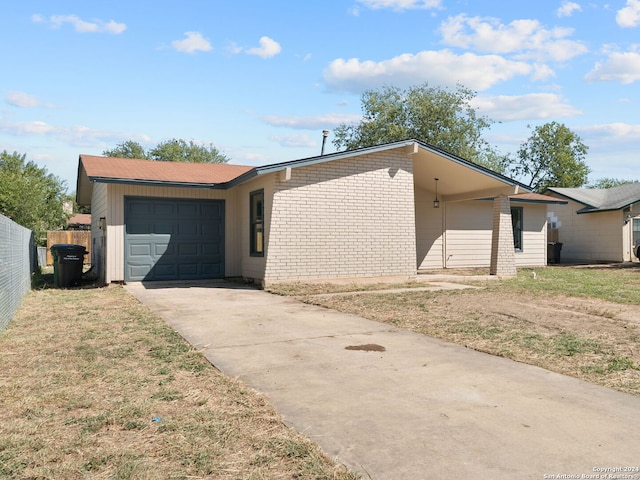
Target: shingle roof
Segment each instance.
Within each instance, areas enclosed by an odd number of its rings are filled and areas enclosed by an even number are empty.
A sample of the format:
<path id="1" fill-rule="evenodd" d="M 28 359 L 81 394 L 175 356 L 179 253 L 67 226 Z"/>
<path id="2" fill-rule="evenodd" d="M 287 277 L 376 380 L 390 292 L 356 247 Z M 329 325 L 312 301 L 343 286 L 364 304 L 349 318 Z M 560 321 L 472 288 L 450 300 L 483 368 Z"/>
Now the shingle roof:
<path id="1" fill-rule="evenodd" d="M 555 199 L 551 200 L 549 196 L 544 195 L 536 193 L 519 193 L 521 194 L 509 195 L 510 200 L 515 201 L 519 201 L 527 203 L 553 203 L 551 204 L 561 203 L 566 204 L 567 202 L 563 200 Z"/>
<path id="2" fill-rule="evenodd" d="M 67 224 L 72 225 L 91 225 L 91 214 L 76 214 L 69 218 Z"/>
<path id="3" fill-rule="evenodd" d="M 201 185 L 226 183 L 255 168 L 250 166 L 219 164 L 168 162 L 132 159 L 104 157 L 87 155 L 80 155 L 80 160 L 89 179 L 108 181 L 122 180 L 179 184 Z"/>
<path id="4" fill-rule="evenodd" d="M 635 203 L 640 202 L 640 183 L 636 182 L 607 189 L 562 188 L 548 188 L 547 191 L 552 192 L 575 201 L 586 206 L 577 213 L 588 213 L 600 211 L 606 211 L 623 209 Z"/>

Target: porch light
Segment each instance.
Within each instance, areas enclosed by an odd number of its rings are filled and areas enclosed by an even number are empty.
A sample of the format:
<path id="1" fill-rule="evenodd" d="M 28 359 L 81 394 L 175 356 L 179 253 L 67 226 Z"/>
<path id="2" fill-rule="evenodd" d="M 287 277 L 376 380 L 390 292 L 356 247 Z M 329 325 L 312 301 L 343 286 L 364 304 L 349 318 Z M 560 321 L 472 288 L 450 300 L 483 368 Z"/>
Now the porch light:
<path id="1" fill-rule="evenodd" d="M 435 178 L 435 199 L 433 202 L 433 208 L 439 208 L 440 204 L 438 197 L 438 183 L 439 179 L 437 178 Z"/>

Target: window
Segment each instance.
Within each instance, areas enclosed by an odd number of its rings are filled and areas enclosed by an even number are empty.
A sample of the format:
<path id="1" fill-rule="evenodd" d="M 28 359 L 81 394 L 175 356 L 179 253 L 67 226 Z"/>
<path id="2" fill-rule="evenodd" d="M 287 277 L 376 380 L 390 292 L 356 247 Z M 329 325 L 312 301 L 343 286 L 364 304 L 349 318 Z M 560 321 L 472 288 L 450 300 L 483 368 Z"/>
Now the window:
<path id="1" fill-rule="evenodd" d="M 260 190 L 250 193 L 250 254 L 253 256 L 264 256 L 264 190 Z"/>
<path id="2" fill-rule="evenodd" d="M 515 251 L 523 251 L 523 207 L 511 207 L 512 226 L 513 230 L 514 246 Z"/>

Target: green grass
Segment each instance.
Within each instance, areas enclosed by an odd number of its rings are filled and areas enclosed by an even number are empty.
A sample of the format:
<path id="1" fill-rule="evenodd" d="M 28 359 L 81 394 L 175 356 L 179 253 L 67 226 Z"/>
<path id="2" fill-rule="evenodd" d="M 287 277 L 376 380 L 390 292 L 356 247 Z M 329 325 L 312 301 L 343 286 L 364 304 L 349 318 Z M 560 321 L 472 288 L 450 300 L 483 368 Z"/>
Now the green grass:
<path id="1" fill-rule="evenodd" d="M 487 283 L 487 288 L 493 291 L 527 292 L 539 295 L 554 294 L 560 294 L 570 296 L 600 299 L 616 303 L 640 305 L 640 265 L 635 264 L 622 267 L 609 266 L 583 267 L 564 267 L 552 266 L 536 269 L 519 269 L 517 278 Z M 536 280 L 531 277 L 532 271 L 536 271 Z"/>

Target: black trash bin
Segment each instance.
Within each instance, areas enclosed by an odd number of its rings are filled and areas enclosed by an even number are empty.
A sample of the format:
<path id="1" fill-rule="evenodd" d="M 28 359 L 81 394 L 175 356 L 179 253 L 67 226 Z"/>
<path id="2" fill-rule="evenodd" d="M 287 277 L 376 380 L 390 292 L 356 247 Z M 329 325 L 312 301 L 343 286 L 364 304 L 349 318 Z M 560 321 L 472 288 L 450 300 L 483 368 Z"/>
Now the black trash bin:
<path id="1" fill-rule="evenodd" d="M 51 251 L 53 256 L 54 272 L 54 284 L 58 287 L 65 288 L 80 285 L 84 261 L 84 256 L 87 253 L 84 246 L 72 244 L 56 244 L 51 247 Z"/>
<path id="2" fill-rule="evenodd" d="M 549 242 L 547 248 L 547 264 L 560 264 L 561 258 L 561 252 L 563 244 L 560 242 Z"/>

